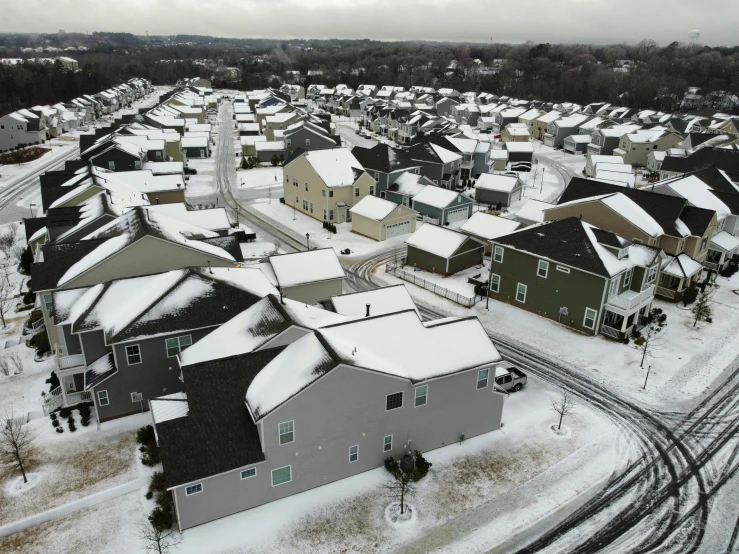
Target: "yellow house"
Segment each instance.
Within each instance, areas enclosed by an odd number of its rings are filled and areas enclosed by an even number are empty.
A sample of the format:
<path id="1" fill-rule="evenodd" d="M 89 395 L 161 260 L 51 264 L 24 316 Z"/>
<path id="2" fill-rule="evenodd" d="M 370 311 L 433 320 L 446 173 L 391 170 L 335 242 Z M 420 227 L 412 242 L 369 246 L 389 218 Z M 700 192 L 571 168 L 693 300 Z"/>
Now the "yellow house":
<path id="1" fill-rule="evenodd" d="M 623 163 L 635 166 L 646 166 L 648 161 L 649 154 L 654 151 L 665 151 L 675 146 L 683 140 L 682 136 L 670 130 L 640 130 L 633 133 L 626 134 L 621 137 L 619 143 L 619 148 L 616 148 L 613 153 L 622 157 Z"/>
<path id="2" fill-rule="evenodd" d="M 531 137 L 542 140 L 547 131 L 549 123 L 558 119 L 563 115 L 559 111 L 553 110 L 538 117 L 528 122 L 529 130 Z"/>
<path id="3" fill-rule="evenodd" d="M 352 215 L 352 232 L 371 238 L 377 241 L 382 241 L 397 236 L 410 234 L 415 232 L 418 212 L 407 207 L 372 195 L 367 195 L 350 210 Z"/>
<path id="4" fill-rule="evenodd" d="M 501 134 L 501 141 L 505 143 L 510 142 L 528 142 L 531 137 L 529 130 L 526 124 L 522 123 L 511 123 L 504 128 Z"/>
<path id="5" fill-rule="evenodd" d="M 347 147 L 305 152 L 284 167 L 284 192 L 285 204 L 320 221 L 339 223 L 351 221 L 351 208 L 367 195 L 375 192 L 376 181 L 368 174 Z"/>

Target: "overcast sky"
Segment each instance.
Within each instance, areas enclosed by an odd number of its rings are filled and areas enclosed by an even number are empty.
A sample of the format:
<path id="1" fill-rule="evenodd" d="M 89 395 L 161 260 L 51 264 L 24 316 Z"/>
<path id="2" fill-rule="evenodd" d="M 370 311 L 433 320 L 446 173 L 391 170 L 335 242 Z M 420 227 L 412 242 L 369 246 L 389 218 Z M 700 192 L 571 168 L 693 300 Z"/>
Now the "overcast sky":
<path id="1" fill-rule="evenodd" d="M 16 0 L 1 0 L 0 32 L 56 32 L 60 27 L 69 32 L 112 31 L 139 34 L 193 34 L 232 37 L 303 38 L 368 38 L 382 40 L 426 40 L 484 42 L 522 42 L 526 41 L 605 44 L 621 42 L 634 43 L 646 37 L 665 45 L 673 41 L 687 42 L 689 30 L 700 29 L 701 43 L 709 45 L 732 45 L 739 42 L 739 0 L 518 0 L 511 2 L 484 0 Z"/>

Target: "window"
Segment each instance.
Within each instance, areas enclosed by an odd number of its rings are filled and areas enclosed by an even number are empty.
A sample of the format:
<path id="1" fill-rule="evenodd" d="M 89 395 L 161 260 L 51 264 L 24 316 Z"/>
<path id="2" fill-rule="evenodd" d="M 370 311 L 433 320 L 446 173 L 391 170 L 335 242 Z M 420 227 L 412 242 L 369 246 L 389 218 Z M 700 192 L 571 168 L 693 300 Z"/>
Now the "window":
<path id="1" fill-rule="evenodd" d="M 326 197 L 326 190 L 324 189 L 321 191 L 322 197 Z"/>
<path id="2" fill-rule="evenodd" d="M 379 172 L 375 172 L 374 175 L 374 179 L 377 181 L 379 181 Z"/>
<path id="3" fill-rule="evenodd" d="M 109 161 L 108 164 L 110 170 L 115 170 L 115 162 L 113 161 Z"/>
<path id="4" fill-rule="evenodd" d="M 547 278 L 548 272 L 549 263 L 548 262 L 543 260 L 539 260 L 538 265 L 537 272 L 537 276 L 544 278 Z"/>
<path id="5" fill-rule="evenodd" d="M 306 181 L 305 186 L 305 191 L 308 191 L 309 189 L 309 185 Z"/>
<path id="6" fill-rule="evenodd" d="M 162 159 L 162 155 L 161 151 L 156 151 L 155 154 L 155 156 L 157 160 L 161 160 Z"/>
<path id="7" fill-rule="evenodd" d="M 101 390 L 97 392 L 99 406 L 105 406 L 109 405 L 109 399 L 108 395 L 107 390 Z"/>
<path id="8" fill-rule="evenodd" d="M 497 293 L 499 292 L 500 285 L 500 281 L 501 279 L 499 275 L 495 274 L 491 274 L 490 285 L 490 290 Z"/>
<path id="9" fill-rule="evenodd" d="M 313 205 L 312 201 L 310 204 L 309 202 L 309 210 L 311 214 L 314 212 Z"/>
<path id="10" fill-rule="evenodd" d="M 46 311 L 50 313 L 52 308 L 52 294 L 50 293 L 44 293 L 43 296 L 43 300 Z"/>
<path id="11" fill-rule="evenodd" d="M 286 139 L 286 146 L 289 147 L 291 146 L 291 139 Z"/>
<path id="12" fill-rule="evenodd" d="M 349 449 L 349 462 L 352 463 L 357 461 L 358 459 L 358 445 L 354 445 L 356 446 L 351 446 Z"/>
<path id="13" fill-rule="evenodd" d="M 584 317 L 583 326 L 590 329 L 594 329 L 596 321 L 597 313 L 596 311 L 590 308 L 586 308 Z"/>
<path id="14" fill-rule="evenodd" d="M 126 347 L 126 351 L 127 361 L 128 365 L 134 365 L 142 363 L 142 359 L 139 345 L 132 345 Z"/>
<path id="15" fill-rule="evenodd" d="M 280 468 L 271 471 L 272 483 L 272 487 L 277 486 L 291 481 L 291 466 L 287 466 Z"/>
<path id="16" fill-rule="evenodd" d="M 374 195 L 375 188 L 374 185 L 370 185 L 369 189 L 369 193 L 370 195 Z"/>
<path id="17" fill-rule="evenodd" d="M 310 146 L 311 144 L 311 140 L 308 138 L 306 138 L 305 141 L 306 146 Z"/>
<path id="18" fill-rule="evenodd" d="M 282 445 L 290 443 L 294 441 L 294 420 L 293 420 L 279 424 L 279 444 Z"/>
<path id="19" fill-rule="evenodd" d="M 632 277 L 633 272 L 633 268 L 630 268 L 624 275 L 624 287 L 628 287 L 630 285 Z"/>
<path id="20" fill-rule="evenodd" d="M 383 452 L 387 452 L 392 450 L 392 435 L 389 435 L 384 437 L 383 442 Z"/>
<path id="21" fill-rule="evenodd" d="M 493 258 L 495 262 L 502 263 L 503 261 L 504 250 L 503 247 L 495 245 L 494 250 Z"/>
<path id="22" fill-rule="evenodd" d="M 293 184 L 296 188 L 297 187 L 299 183 L 298 184 L 298 180 L 297 178 L 293 178 Z"/>
<path id="23" fill-rule="evenodd" d="M 285 182 L 287 183 L 291 182 L 289 180 L 289 175 L 286 174 L 285 177 Z"/>
<path id="24" fill-rule="evenodd" d="M 135 160 L 134 165 L 135 165 L 135 169 L 141 169 L 141 161 L 139 160 Z"/>
<path id="25" fill-rule="evenodd" d="M 408 206 L 408 198 L 407 196 L 403 196 L 402 199 L 402 205 L 404 206 Z"/>
<path id="26" fill-rule="evenodd" d="M 257 469 L 255 468 L 248 468 L 250 469 L 243 470 L 240 475 L 242 480 L 250 478 L 255 477 L 257 473 Z"/>
<path id="27" fill-rule="evenodd" d="M 302 207 L 304 211 L 308 211 L 308 201 L 304 199 L 302 205 Z"/>
<path id="28" fill-rule="evenodd" d="M 327 211 L 325 208 L 323 211 L 323 220 L 326 221 L 327 217 Z"/>
<path id="29" fill-rule="evenodd" d="M 334 210 L 330 209 L 332 210 L 329 210 L 329 221 L 332 221 L 334 218 Z"/>
<path id="30" fill-rule="evenodd" d="M 402 407 L 403 403 L 403 392 L 398 392 L 393 394 L 387 395 L 386 400 L 386 410 L 391 410 L 396 409 Z"/>
<path id="31" fill-rule="evenodd" d="M 329 198 L 332 198 L 334 196 L 334 192 L 333 190 L 329 190 Z"/>
<path id="32" fill-rule="evenodd" d="M 477 375 L 477 379 L 476 388 L 478 390 L 486 388 L 488 384 L 489 374 L 489 369 L 483 369 L 478 371 Z"/>
<path id="33" fill-rule="evenodd" d="M 570 268 L 565 267 L 560 265 L 556 265 L 556 270 L 562 272 L 566 274 L 570 274 Z"/>
<path id="34" fill-rule="evenodd" d="M 516 294 L 516 299 L 518 302 L 525 303 L 526 299 L 527 291 L 527 285 L 518 282 Z"/>
<path id="35" fill-rule="evenodd" d="M 702 251 L 706 248 L 708 239 L 707 238 L 703 238 L 702 243 L 701 241 L 701 246 L 700 250 Z"/>
<path id="36" fill-rule="evenodd" d="M 201 493 L 203 489 L 203 487 L 201 483 L 198 484 L 186 487 L 185 492 L 186 492 L 186 496 L 189 496 L 194 494 Z"/>
<path id="37" fill-rule="evenodd" d="M 611 280 L 609 292 L 609 296 L 618 294 L 620 283 L 620 276 L 617 276 L 617 277 Z"/>
<path id="38" fill-rule="evenodd" d="M 419 407 L 427 404 L 427 397 L 428 385 L 423 385 L 415 388 L 414 407 Z"/>
<path id="39" fill-rule="evenodd" d="M 360 195 L 360 189 L 361 188 L 357 187 L 355 189 L 355 197 L 359 197 Z"/>
<path id="40" fill-rule="evenodd" d="M 175 356 L 188 347 L 193 344 L 192 343 L 191 335 L 184 336 L 166 339 L 166 343 L 167 357 L 171 357 Z"/>
<path id="41" fill-rule="evenodd" d="M 296 206 L 299 205 L 300 201 L 299 197 L 297 195 L 295 198 L 295 204 Z"/>
<path id="42" fill-rule="evenodd" d="M 650 266 L 647 278 L 647 283 L 652 283 L 656 278 L 658 270 L 658 266 L 656 265 L 651 267 Z"/>

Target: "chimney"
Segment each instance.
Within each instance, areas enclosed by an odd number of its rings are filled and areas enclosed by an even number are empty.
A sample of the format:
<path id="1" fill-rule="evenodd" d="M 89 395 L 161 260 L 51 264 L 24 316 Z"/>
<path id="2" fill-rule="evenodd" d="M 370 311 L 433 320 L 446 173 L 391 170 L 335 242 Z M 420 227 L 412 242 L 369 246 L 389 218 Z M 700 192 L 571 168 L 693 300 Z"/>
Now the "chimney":
<path id="1" fill-rule="evenodd" d="M 366 304 L 366 316 L 364 317 L 370 317 L 370 303 Z"/>

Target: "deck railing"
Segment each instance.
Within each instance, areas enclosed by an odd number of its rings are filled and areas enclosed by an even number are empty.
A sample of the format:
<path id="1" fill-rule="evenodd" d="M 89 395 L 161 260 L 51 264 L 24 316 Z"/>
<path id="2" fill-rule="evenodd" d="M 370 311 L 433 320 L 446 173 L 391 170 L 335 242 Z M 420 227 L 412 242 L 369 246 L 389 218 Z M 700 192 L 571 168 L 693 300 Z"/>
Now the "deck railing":
<path id="1" fill-rule="evenodd" d="M 477 296 L 471 297 L 465 296 L 417 276 L 400 268 L 391 262 L 386 264 L 386 271 L 390 274 L 421 287 L 465 307 L 470 308 L 480 300 L 483 296 Z"/>

